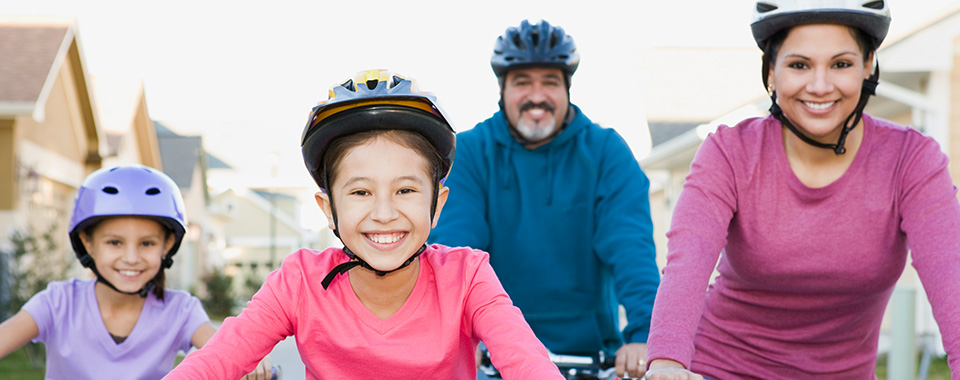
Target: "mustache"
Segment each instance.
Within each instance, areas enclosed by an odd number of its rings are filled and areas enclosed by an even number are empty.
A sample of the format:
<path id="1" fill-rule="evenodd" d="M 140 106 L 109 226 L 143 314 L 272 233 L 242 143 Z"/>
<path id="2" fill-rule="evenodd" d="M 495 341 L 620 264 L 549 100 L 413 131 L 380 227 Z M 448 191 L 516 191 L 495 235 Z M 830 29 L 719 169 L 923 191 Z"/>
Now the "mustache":
<path id="1" fill-rule="evenodd" d="M 519 111 L 521 113 L 532 108 L 539 108 L 547 110 L 551 113 L 555 113 L 555 107 L 554 107 L 548 103 L 544 102 L 536 103 L 528 101 L 520 106 Z"/>

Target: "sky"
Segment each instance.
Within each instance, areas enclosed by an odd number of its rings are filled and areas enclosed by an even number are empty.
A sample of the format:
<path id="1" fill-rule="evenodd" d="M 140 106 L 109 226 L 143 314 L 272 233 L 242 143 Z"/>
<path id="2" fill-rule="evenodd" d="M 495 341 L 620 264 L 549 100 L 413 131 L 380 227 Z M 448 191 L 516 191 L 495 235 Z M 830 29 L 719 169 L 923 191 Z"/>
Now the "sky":
<path id="1" fill-rule="evenodd" d="M 582 62 L 572 81 L 571 98 L 592 120 L 619 130 L 640 158 L 649 151 L 649 140 L 640 93 L 664 90 L 644 88 L 635 69 L 647 49 L 664 46 L 705 47 L 755 47 L 749 28 L 754 0 L 649 1 L 645 0 L 541 1 L 508 0 L 462 1 L 329 1 L 230 1 L 0 0 L 0 14 L 76 16 L 88 76 L 142 78 L 150 116 L 182 134 L 202 135 L 206 149 L 252 179 L 276 177 L 278 182 L 310 184 L 299 151 L 299 139 L 310 108 L 327 97 L 327 89 L 364 69 L 385 68 L 417 80 L 422 89 L 435 93 L 457 130 L 466 130 L 498 110 L 498 84 L 488 64 L 494 41 L 509 26 L 517 26 L 522 19 L 543 20 L 563 27 L 576 41 Z M 894 18 L 889 36 L 903 34 L 947 9 L 956 8 L 960 0 L 888 0 Z"/>

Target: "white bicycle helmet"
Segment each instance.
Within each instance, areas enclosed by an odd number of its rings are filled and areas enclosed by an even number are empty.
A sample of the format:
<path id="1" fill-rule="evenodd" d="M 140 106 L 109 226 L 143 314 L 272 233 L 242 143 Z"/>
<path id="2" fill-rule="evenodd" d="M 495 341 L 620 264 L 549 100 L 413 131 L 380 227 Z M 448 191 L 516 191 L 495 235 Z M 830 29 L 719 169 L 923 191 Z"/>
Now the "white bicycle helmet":
<path id="1" fill-rule="evenodd" d="M 756 3 L 753 21 L 751 27 L 753 35 L 759 47 L 763 50 L 766 40 L 781 30 L 799 25 L 823 23 L 846 25 L 862 30 L 875 39 L 875 46 L 879 46 L 886 36 L 891 20 L 889 8 L 886 1 L 882 0 L 761 0 Z"/>

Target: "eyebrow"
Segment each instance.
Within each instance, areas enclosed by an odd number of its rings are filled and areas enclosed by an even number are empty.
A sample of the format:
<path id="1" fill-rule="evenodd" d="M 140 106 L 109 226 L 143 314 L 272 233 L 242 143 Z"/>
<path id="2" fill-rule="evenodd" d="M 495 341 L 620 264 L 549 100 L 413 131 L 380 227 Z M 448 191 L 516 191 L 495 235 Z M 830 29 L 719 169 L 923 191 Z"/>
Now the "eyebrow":
<path id="1" fill-rule="evenodd" d="M 511 81 L 515 81 L 519 79 L 529 79 L 533 77 L 529 74 L 523 73 L 521 73 L 519 74 L 514 75 Z M 543 78 L 551 79 L 560 80 L 562 79 L 560 75 L 550 72 L 552 73 L 542 75 Z"/>
<path id="2" fill-rule="evenodd" d="M 394 182 L 411 181 L 415 182 L 419 184 L 423 184 L 424 183 L 421 179 L 416 176 L 409 175 L 411 176 L 402 176 L 395 179 Z M 347 187 L 357 182 L 367 181 L 372 180 L 368 177 L 352 177 L 345 182 L 342 187 Z"/>
<path id="3" fill-rule="evenodd" d="M 799 58 L 807 60 L 811 60 L 809 57 L 793 53 L 795 54 L 788 54 L 783 58 Z M 850 54 L 851 55 L 856 55 L 856 52 L 850 51 L 846 51 L 837 54 L 831 57 L 831 59 L 835 59 L 842 56 Z"/>

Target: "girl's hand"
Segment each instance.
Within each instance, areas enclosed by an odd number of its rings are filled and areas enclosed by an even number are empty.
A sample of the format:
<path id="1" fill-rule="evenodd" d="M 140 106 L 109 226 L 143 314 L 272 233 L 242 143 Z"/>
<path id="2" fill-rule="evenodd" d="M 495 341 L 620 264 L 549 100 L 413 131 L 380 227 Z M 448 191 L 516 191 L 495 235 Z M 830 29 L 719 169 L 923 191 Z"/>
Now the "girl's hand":
<path id="1" fill-rule="evenodd" d="M 650 369 L 646 372 L 645 379 L 648 380 L 704 380 L 703 377 L 688 370 L 681 364 L 675 361 L 664 359 L 658 359 L 650 363 Z"/>
<path id="2" fill-rule="evenodd" d="M 272 374 L 272 363 L 269 356 L 265 356 L 262 360 L 253 371 L 243 377 L 241 380 L 271 380 Z"/>

